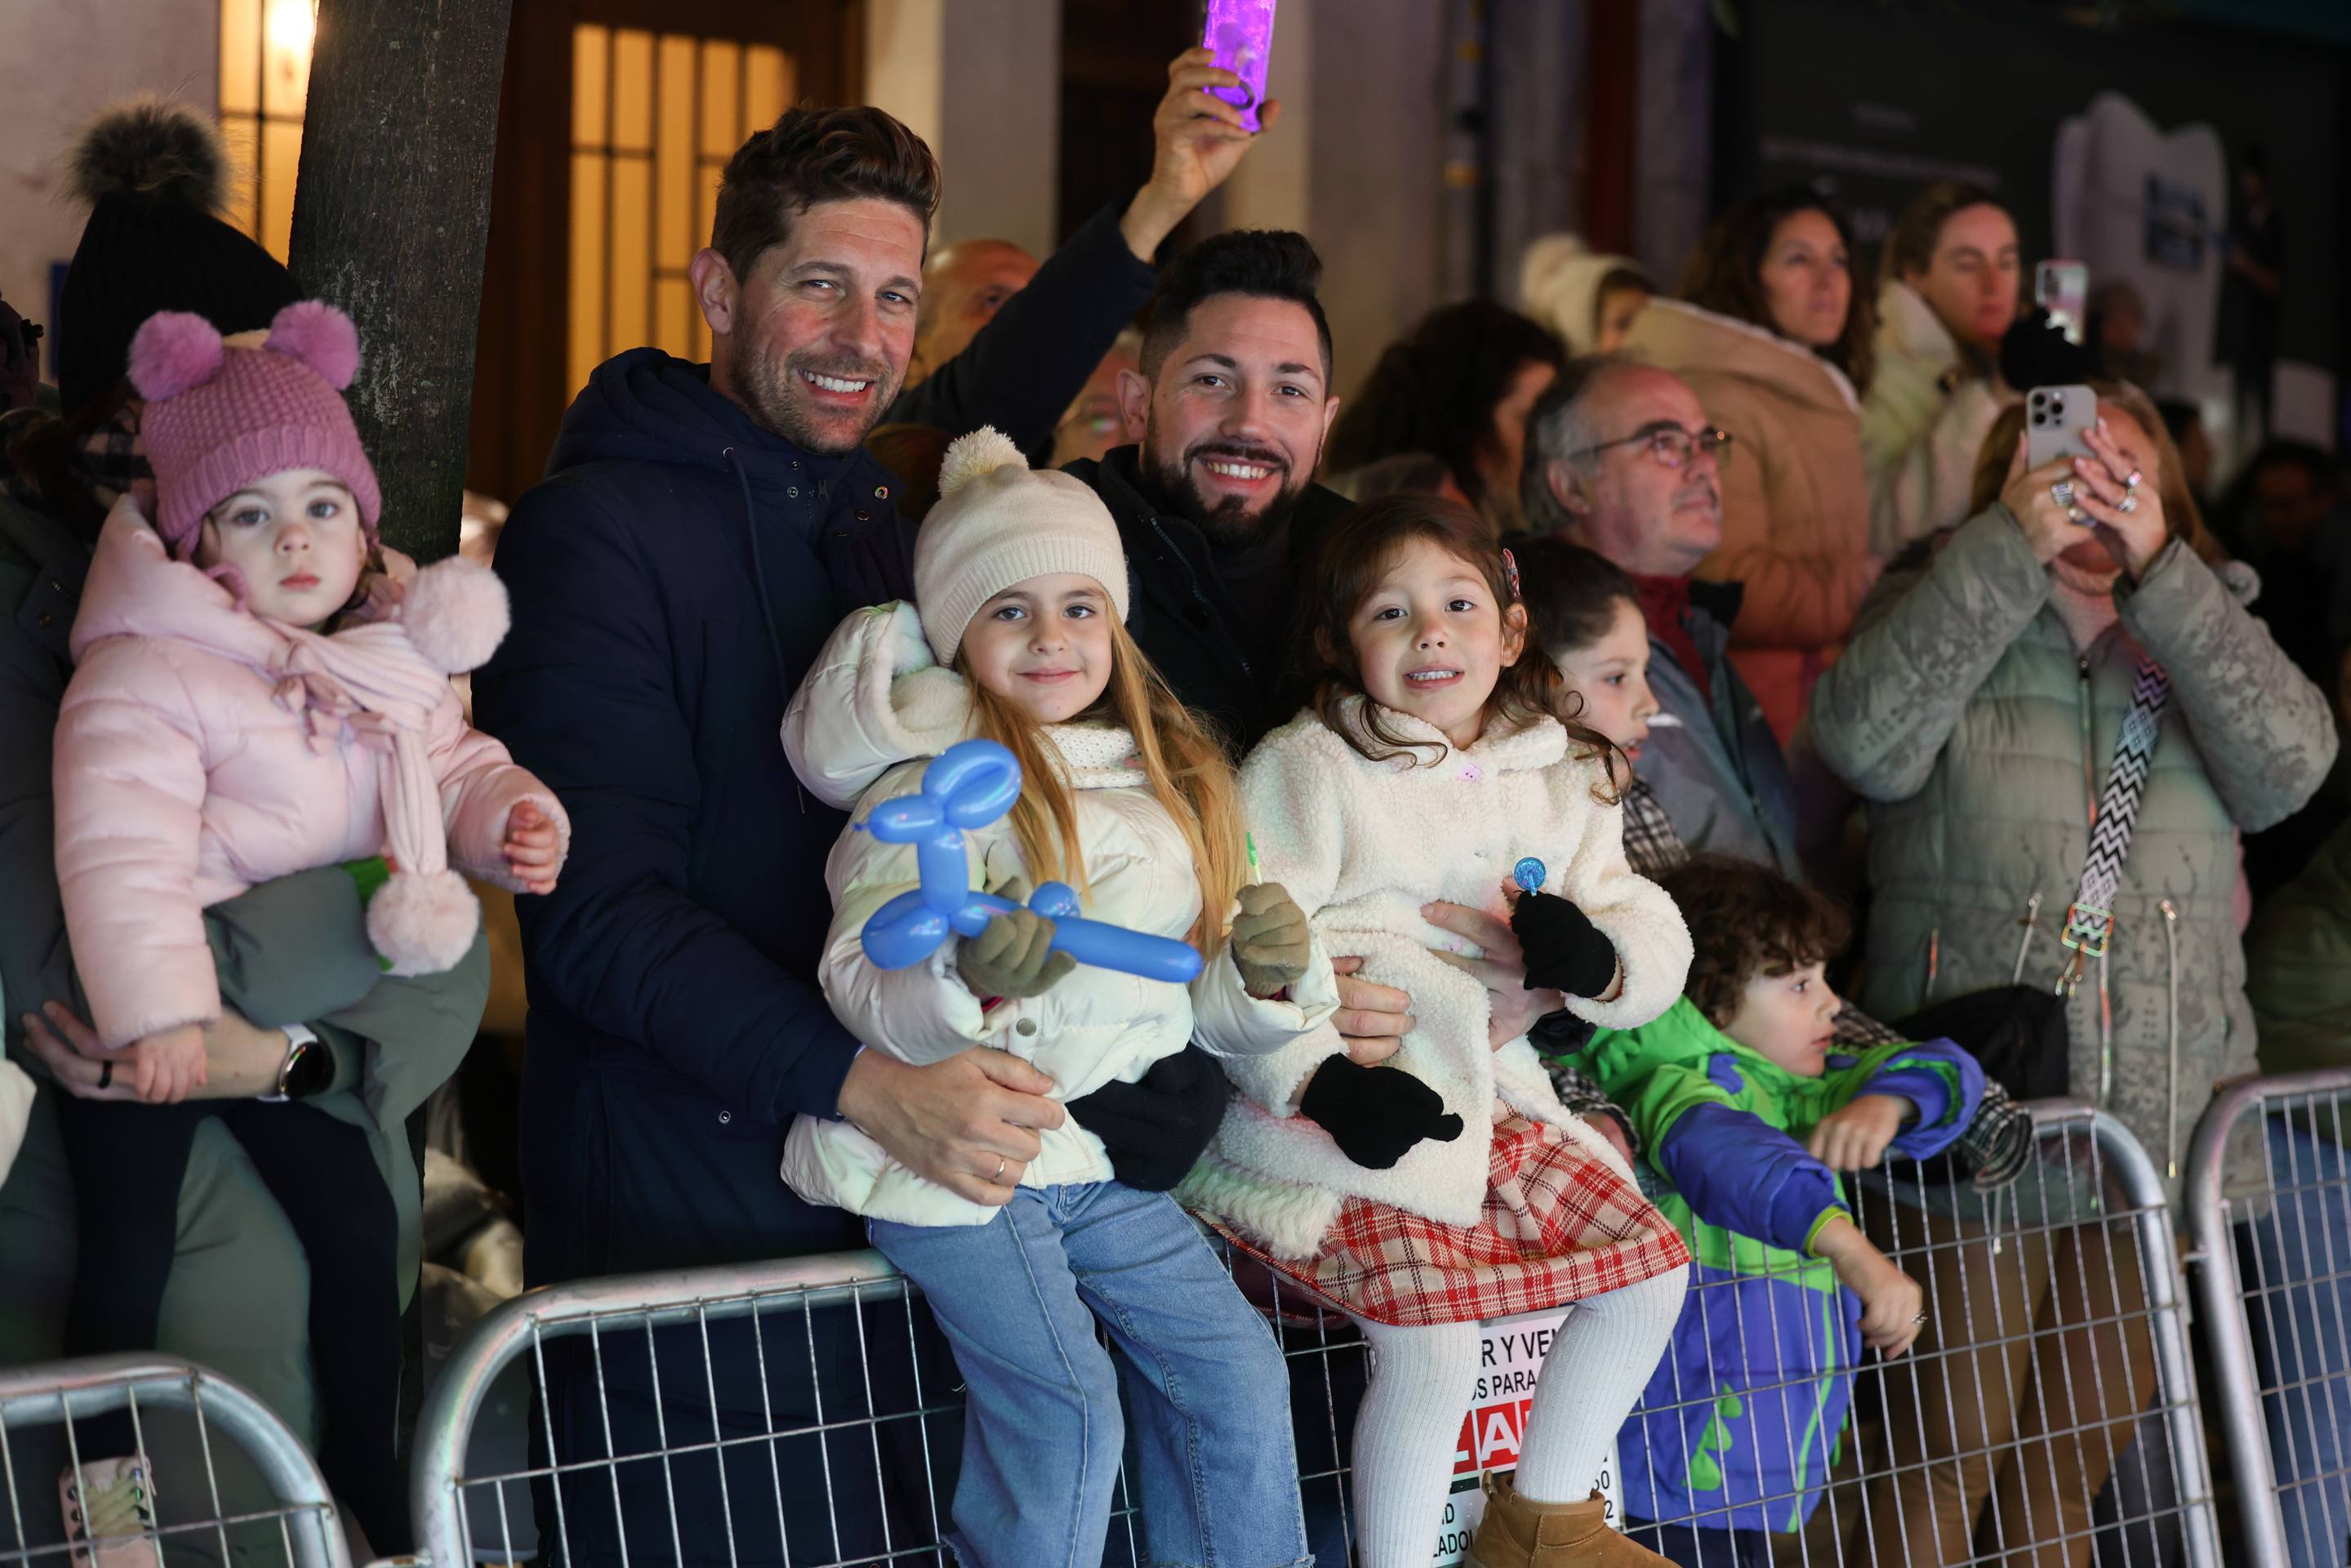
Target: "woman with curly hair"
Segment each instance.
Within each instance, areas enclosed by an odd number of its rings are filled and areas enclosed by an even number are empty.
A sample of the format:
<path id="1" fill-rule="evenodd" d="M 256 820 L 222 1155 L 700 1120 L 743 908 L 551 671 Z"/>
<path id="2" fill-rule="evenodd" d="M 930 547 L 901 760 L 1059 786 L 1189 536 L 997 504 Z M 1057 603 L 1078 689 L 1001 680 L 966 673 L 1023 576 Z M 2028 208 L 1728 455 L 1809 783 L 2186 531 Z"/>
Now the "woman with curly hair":
<path id="1" fill-rule="evenodd" d="M 1680 376 L 1698 395 L 1710 419 L 1755 457 L 1723 471 L 1723 542 L 1698 568 L 1702 579 L 1743 583 L 1745 595 L 1733 625 L 1731 656 L 1784 746 L 1797 726 L 1814 681 L 1834 659 L 1879 564 L 1870 553 L 1868 498 L 1861 455 L 1859 392 L 1870 378 L 1872 333 L 1869 302 L 1853 287 L 1851 230 L 1842 214 L 1808 188 L 1788 187 L 1748 199 L 1717 222 L 1692 261 L 1677 300 L 1655 300 L 1633 325 L 1626 350 Z"/>

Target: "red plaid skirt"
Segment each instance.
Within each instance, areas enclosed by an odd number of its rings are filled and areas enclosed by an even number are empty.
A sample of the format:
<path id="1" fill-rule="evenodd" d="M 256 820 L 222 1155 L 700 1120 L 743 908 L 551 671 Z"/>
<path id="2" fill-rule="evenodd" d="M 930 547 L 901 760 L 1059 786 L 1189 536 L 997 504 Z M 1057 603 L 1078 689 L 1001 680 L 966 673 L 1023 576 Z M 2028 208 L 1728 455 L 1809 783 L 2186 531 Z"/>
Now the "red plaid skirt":
<path id="1" fill-rule="evenodd" d="M 1332 1307 L 1378 1322 L 1405 1326 L 1458 1322 L 1546 1310 L 1661 1275 L 1690 1260 L 1683 1238 L 1631 1183 L 1563 1132 L 1511 1113 L 1496 1122 L 1486 1195 L 1478 1224 L 1458 1228 L 1360 1197 L 1348 1197 L 1317 1252 L 1303 1259 L 1280 1260 L 1212 1216 L 1203 1216 L 1233 1244 Z"/>

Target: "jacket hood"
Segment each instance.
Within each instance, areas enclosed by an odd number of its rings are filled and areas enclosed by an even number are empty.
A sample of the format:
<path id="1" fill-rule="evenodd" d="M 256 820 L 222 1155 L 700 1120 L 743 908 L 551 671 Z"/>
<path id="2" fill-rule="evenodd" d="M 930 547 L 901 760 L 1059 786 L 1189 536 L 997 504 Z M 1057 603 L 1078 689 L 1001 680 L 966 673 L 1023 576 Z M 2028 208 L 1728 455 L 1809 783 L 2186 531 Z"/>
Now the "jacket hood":
<path id="1" fill-rule="evenodd" d="M 1631 1030 L 1602 1030 L 1596 1032 L 1584 1056 L 1584 1070 L 1604 1085 L 1620 1084 L 1635 1073 L 1677 1066 L 1703 1071 L 1715 1057 L 1730 1056 L 1742 1077 L 1761 1080 L 1782 1093 L 1796 1076 L 1718 1030 L 1686 995 L 1656 1019 Z"/>
<path id="2" fill-rule="evenodd" d="M 1667 369 L 1703 367 L 1709 371 L 1765 382 L 1796 401 L 1859 417 L 1859 399 L 1850 381 L 1841 371 L 1807 348 L 1762 328 L 1678 300 L 1655 298 L 1635 321 L 1627 347 Z"/>
<path id="3" fill-rule="evenodd" d="M 782 486 L 798 461 L 803 476 L 826 477 L 844 459 L 809 453 L 758 425 L 742 407 L 711 387 L 708 365 L 690 363 L 651 347 L 625 351 L 599 366 L 566 413 L 548 464 L 548 476 L 599 461 L 618 460 L 727 471 L 729 449 L 755 487 Z"/>
<path id="4" fill-rule="evenodd" d="M 173 559 L 130 497 L 119 500 L 100 529 L 68 645 L 77 662 L 93 643 L 111 636 L 143 636 L 193 643 L 233 660 L 265 669 L 285 640 L 265 622 L 238 605 L 232 591 L 194 565 Z"/>
<path id="5" fill-rule="evenodd" d="M 935 756 L 971 734 L 971 703 L 962 677 L 935 663 L 914 605 L 896 602 L 853 612 L 831 636 L 788 706 L 782 727 L 783 743 L 794 771 L 810 792 L 838 809 L 848 810 L 890 768 L 914 758 Z"/>
<path id="6" fill-rule="evenodd" d="M 1637 277 L 1655 294 L 1646 267 L 1630 256 L 1590 251 L 1581 237 L 1564 233 L 1541 236 L 1530 244 L 1521 260 L 1520 283 L 1521 309 L 1549 326 L 1567 344 L 1572 356 L 1580 357 L 1593 352 L 1600 286 L 1610 275 L 1625 271 Z"/>
<path id="7" fill-rule="evenodd" d="M 1898 355 L 1946 366 L 1957 366 L 1966 357 L 1960 345 L 1922 296 L 1907 284 L 1896 278 L 1882 285 L 1877 297 L 1877 350 L 1881 361 Z"/>

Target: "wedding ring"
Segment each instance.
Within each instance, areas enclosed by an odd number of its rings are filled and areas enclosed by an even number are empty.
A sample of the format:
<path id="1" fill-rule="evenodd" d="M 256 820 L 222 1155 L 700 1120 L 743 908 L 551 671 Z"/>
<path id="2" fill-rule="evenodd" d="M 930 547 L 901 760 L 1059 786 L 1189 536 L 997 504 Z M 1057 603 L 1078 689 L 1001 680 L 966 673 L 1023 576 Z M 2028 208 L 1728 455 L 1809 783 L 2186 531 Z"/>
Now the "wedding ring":
<path id="1" fill-rule="evenodd" d="M 2061 480 L 2051 484 L 2051 496 L 2063 507 L 2070 509 L 2074 507 L 2075 491 L 2073 484 L 2067 480 Z"/>
<path id="2" fill-rule="evenodd" d="M 1930 1314 L 1925 1312 L 1920 1312 L 1914 1316 L 1913 1322 L 1914 1326 L 1924 1326 L 1930 1322 Z"/>
<path id="3" fill-rule="evenodd" d="M 102 1063 L 100 1074 L 98 1082 L 98 1088 L 103 1090 L 110 1087 L 115 1064 L 111 1060 Z"/>
<path id="4" fill-rule="evenodd" d="M 2143 473 L 2135 467 L 2124 481 L 2126 489 L 2136 489 L 2142 482 Z"/>
<path id="5" fill-rule="evenodd" d="M 998 1165 L 991 1179 L 992 1183 L 1000 1183 L 1002 1177 L 1008 1163 L 1008 1157 L 999 1154 L 999 1160 Z"/>
<path id="6" fill-rule="evenodd" d="M 2135 512 L 2137 506 L 2137 500 L 2135 493 L 2127 492 L 2117 504 L 2117 510 L 2126 514 Z"/>
<path id="7" fill-rule="evenodd" d="M 2069 502 L 2064 509 L 2069 521 L 2079 524 L 2085 521 L 2085 515 L 2080 507 Z"/>

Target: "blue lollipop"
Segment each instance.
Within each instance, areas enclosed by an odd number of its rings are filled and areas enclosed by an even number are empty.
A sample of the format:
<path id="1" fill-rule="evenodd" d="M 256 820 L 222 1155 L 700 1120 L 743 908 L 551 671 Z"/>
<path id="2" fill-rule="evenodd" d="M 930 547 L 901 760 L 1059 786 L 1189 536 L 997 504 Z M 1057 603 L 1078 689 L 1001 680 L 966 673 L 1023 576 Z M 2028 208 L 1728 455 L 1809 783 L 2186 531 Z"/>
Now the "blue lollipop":
<path id="1" fill-rule="evenodd" d="M 1008 749 L 995 741 L 975 738 L 951 747 L 925 768 L 919 791 L 878 804 L 859 827 L 883 841 L 915 845 L 919 886 L 887 902 L 869 918 L 860 936 L 869 958 L 883 969 L 903 969 L 925 959 L 952 935 L 977 936 L 993 916 L 1014 910 L 1011 901 L 970 888 L 964 833 L 1000 820 L 1019 797 L 1019 766 Z M 1188 944 L 1081 917 L 1076 893 L 1063 883 L 1046 883 L 1033 893 L 1028 907 L 1056 924 L 1050 946 L 1082 963 L 1179 985 L 1189 982 L 1202 968 L 1202 956 Z"/>
<path id="2" fill-rule="evenodd" d="M 1529 856 L 1517 861 L 1512 869 L 1512 880 L 1523 892 L 1533 893 L 1540 890 L 1547 878 L 1547 869 L 1541 859 Z"/>

